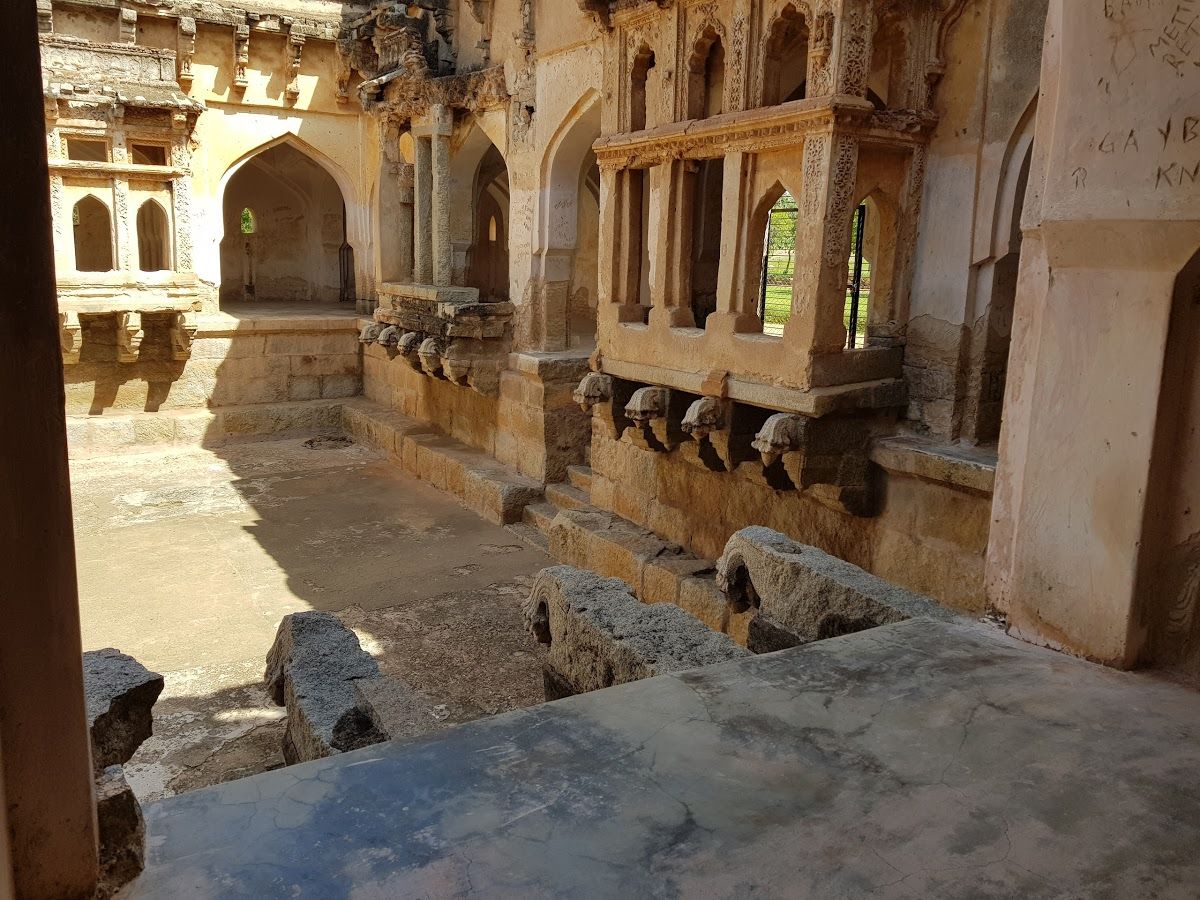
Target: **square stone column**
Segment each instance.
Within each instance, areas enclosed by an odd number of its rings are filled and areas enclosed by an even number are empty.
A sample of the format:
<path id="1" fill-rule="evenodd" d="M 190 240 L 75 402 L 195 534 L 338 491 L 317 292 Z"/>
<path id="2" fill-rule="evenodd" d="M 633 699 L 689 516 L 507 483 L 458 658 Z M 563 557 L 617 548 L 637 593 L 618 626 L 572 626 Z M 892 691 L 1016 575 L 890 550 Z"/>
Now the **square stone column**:
<path id="1" fill-rule="evenodd" d="M 432 151 L 430 138 L 418 136 L 414 131 L 415 160 L 414 164 L 413 239 L 414 282 L 424 284 L 431 283 L 433 270 L 432 227 L 432 198 L 433 194 Z"/>
<path id="2" fill-rule="evenodd" d="M 436 134 L 431 138 L 432 154 L 432 180 L 433 184 L 432 217 L 433 284 L 440 286 L 449 286 L 451 282 L 452 262 L 453 256 L 450 237 L 450 204 L 452 200 L 450 187 L 449 134 Z"/>
<path id="3" fill-rule="evenodd" d="M 797 268 L 793 286 L 792 315 L 784 330 L 784 340 L 808 357 L 841 352 L 846 344 L 846 332 L 843 320 L 854 188 L 857 174 L 858 142 L 853 136 L 834 134 L 811 134 L 805 140 L 803 167 L 803 187 L 797 226 Z"/>
<path id="4" fill-rule="evenodd" d="M 693 217 L 698 166 L 696 160 L 680 159 L 652 168 L 651 175 L 652 232 L 649 237 L 655 250 L 651 294 L 654 306 L 650 319 L 652 325 L 662 324 L 671 327 L 695 327 L 695 322 L 691 306 L 691 262 Z"/>
<path id="5" fill-rule="evenodd" d="M 419 147 L 424 147 L 418 153 L 418 210 L 423 200 L 420 187 L 422 166 L 429 174 L 428 200 L 430 205 L 428 216 L 419 215 L 415 227 L 418 233 L 418 240 L 429 241 L 429 267 L 427 275 L 419 258 L 417 281 L 443 287 L 452 285 L 453 249 L 451 243 L 450 210 L 453 199 L 451 187 L 449 142 L 453 124 L 452 116 L 442 105 L 435 105 L 426 116 L 413 120 L 412 133 Z"/>

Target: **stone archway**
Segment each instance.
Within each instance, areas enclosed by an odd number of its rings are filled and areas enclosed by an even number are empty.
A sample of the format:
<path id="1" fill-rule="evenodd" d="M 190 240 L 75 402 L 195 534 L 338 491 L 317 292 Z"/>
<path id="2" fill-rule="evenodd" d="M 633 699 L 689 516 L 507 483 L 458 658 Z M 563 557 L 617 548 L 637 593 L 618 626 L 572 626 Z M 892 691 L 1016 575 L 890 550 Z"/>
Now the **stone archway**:
<path id="1" fill-rule="evenodd" d="M 995 206 L 990 255 L 974 267 L 976 309 L 984 308 L 973 324 L 962 435 L 974 443 L 996 442 L 1000 433 L 1022 240 L 1021 219 L 1032 156 L 1036 98 L 1021 119 L 1007 148 Z"/>
<path id="2" fill-rule="evenodd" d="M 240 301 L 276 301 L 334 303 L 353 295 L 353 259 L 346 237 L 345 199 L 337 182 L 325 168 L 291 143 L 276 143 L 249 158 L 229 177 L 223 192 L 224 237 L 221 242 L 221 304 Z"/>
<path id="3" fill-rule="evenodd" d="M 598 281 L 599 223 L 599 170 L 591 147 L 600 134 L 600 96 L 591 92 L 578 103 L 549 144 L 542 171 L 543 186 L 539 207 L 533 275 L 537 300 L 537 342 L 546 350 L 561 350 L 590 347 L 595 343 Z"/>

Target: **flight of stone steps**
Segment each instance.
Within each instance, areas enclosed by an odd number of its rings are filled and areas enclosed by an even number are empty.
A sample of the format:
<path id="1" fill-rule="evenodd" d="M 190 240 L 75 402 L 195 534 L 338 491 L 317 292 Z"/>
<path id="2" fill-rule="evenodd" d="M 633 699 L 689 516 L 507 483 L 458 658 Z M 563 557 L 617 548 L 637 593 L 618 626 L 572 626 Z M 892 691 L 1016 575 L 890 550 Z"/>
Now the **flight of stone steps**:
<path id="1" fill-rule="evenodd" d="M 592 476 L 591 467 L 584 465 L 573 465 L 568 467 L 568 481 L 545 486 L 545 500 L 525 506 L 521 523 L 508 527 L 528 542 L 544 550 L 549 550 L 549 526 L 561 509 L 591 509 L 590 495 Z"/>

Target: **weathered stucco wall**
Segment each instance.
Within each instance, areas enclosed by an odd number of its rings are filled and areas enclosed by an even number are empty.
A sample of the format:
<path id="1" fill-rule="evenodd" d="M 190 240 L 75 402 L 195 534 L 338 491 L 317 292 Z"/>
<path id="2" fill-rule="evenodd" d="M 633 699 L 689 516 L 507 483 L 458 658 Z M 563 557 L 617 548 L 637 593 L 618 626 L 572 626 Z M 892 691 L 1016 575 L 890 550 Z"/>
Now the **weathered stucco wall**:
<path id="1" fill-rule="evenodd" d="M 935 110 L 940 120 L 930 145 L 915 263 L 904 367 L 910 390 L 908 419 L 940 437 L 995 440 L 997 430 L 986 428 L 976 434 L 980 403 L 998 406 L 1003 390 L 1011 308 L 990 313 L 995 282 L 995 265 L 1007 255 L 1012 245 L 1012 225 L 1020 217 L 1017 177 L 1032 136 L 1046 0 L 987 0 L 968 4 L 948 39 L 944 72 L 935 97 Z M 992 352 L 987 356 L 990 329 Z"/>
<path id="2" fill-rule="evenodd" d="M 1164 618 L 1173 619 L 1188 644 L 1196 613 L 1195 581 L 1173 566 L 1168 534 L 1188 531 L 1171 507 L 1156 502 L 1198 476 L 1186 437 L 1163 426 L 1182 415 L 1188 369 L 1166 351 L 1172 340 L 1192 327 L 1182 309 L 1194 281 L 1189 263 L 1200 244 L 1200 197 L 1194 189 L 1196 107 L 1200 106 L 1200 75 L 1193 61 L 1195 47 L 1182 39 L 1181 6 L 1133 3 L 1082 4 L 1053 0 L 1048 21 L 1022 262 L 988 566 L 989 591 L 1017 634 L 1112 664 L 1180 662 L 1150 638 Z"/>

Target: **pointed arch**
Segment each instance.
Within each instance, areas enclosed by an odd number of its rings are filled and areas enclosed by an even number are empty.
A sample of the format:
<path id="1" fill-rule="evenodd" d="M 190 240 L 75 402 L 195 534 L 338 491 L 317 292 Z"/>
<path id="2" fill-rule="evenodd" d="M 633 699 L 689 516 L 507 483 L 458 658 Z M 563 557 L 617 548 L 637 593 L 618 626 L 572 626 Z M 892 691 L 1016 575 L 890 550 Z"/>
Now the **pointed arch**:
<path id="1" fill-rule="evenodd" d="M 349 242 L 346 194 L 331 168 L 298 139 L 286 136 L 264 143 L 230 166 L 223 181 L 222 201 L 224 234 L 221 244 L 221 301 L 255 300 L 336 302 L 354 297 L 353 247 Z M 243 211 L 252 210 L 254 232 L 243 231 Z"/>
<path id="2" fill-rule="evenodd" d="M 136 223 L 139 269 L 144 272 L 157 272 L 171 269 L 171 237 L 168 213 L 157 200 L 150 198 L 141 203 L 136 216 Z"/>
<path id="3" fill-rule="evenodd" d="M 771 106 L 805 97 L 810 37 L 810 13 L 806 5 L 789 1 L 773 18 L 767 28 L 759 69 L 759 87 L 758 106 Z"/>
<path id="4" fill-rule="evenodd" d="M 641 131 L 648 127 L 648 88 L 649 74 L 656 64 L 655 52 L 648 44 L 643 42 L 634 55 L 630 67 L 628 95 L 629 99 L 627 130 L 631 132 Z"/>
<path id="5" fill-rule="evenodd" d="M 76 272 L 110 272 L 114 267 L 113 224 L 109 206 L 95 194 L 89 193 L 75 203 L 72 213 L 73 232 Z"/>
<path id="6" fill-rule="evenodd" d="M 686 119 L 701 119 L 721 114 L 724 110 L 725 56 L 722 31 L 717 23 L 709 23 L 701 31 L 693 46 L 687 65 L 687 80 Z"/>

